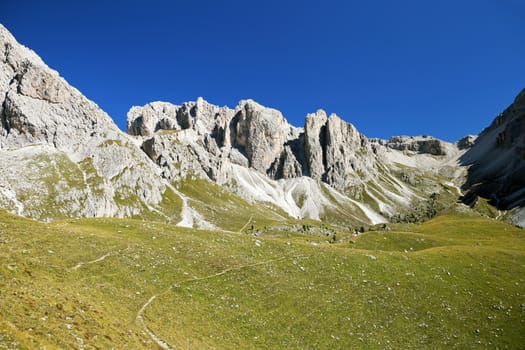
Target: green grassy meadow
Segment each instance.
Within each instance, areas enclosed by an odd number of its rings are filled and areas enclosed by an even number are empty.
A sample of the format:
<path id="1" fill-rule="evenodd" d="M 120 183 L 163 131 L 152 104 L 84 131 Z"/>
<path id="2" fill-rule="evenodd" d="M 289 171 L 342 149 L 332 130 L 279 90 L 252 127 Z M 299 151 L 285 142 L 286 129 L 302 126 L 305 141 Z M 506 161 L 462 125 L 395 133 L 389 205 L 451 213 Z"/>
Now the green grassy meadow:
<path id="1" fill-rule="evenodd" d="M 525 345 L 525 231 L 499 221 L 469 216 L 440 216 L 420 225 L 388 225 L 387 230 L 367 232 L 356 236 L 344 231 L 337 231 L 335 243 L 329 245 L 321 236 L 277 231 L 255 237 L 245 232 L 202 231 L 137 220 L 109 219 L 74 219 L 45 224 L 0 212 L 0 349 L 154 349 L 159 347 L 182 349 L 475 349 L 497 348 L 520 349 Z M 248 220 L 245 216 L 233 228 Z"/>

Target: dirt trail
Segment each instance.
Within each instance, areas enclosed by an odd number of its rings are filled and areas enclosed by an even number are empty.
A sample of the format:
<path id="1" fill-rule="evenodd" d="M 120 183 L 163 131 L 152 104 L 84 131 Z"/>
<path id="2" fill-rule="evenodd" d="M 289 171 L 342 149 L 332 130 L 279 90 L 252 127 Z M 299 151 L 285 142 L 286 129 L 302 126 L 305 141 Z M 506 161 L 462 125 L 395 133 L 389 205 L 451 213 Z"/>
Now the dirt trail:
<path id="1" fill-rule="evenodd" d="M 246 223 L 246 224 L 237 232 L 242 233 L 244 229 L 248 226 L 253 218 L 253 215 L 251 215 L 249 219 Z"/>
<path id="2" fill-rule="evenodd" d="M 183 284 L 205 280 L 217 277 L 228 273 L 234 271 L 242 270 L 242 269 L 261 265 L 265 265 L 270 263 L 287 259 L 297 258 L 301 258 L 306 256 L 285 256 L 260 262 L 249 264 L 231 267 L 217 273 L 198 278 L 193 278 L 184 280 L 171 286 L 167 289 L 161 293 L 152 296 L 148 300 L 140 309 L 137 314 L 136 319 L 142 326 L 147 334 L 152 338 L 159 347 L 165 350 L 170 350 L 174 349 L 169 346 L 169 344 L 164 341 L 155 334 L 151 329 L 147 327 L 143 316 L 145 311 L 150 304 L 156 299 L 160 296 L 166 294 L 176 287 L 177 288 Z"/>
<path id="3" fill-rule="evenodd" d="M 160 294 L 152 296 L 141 308 L 137 314 L 136 319 L 141 324 L 143 328 L 150 337 L 161 349 L 167 350 L 171 350 L 174 348 L 171 348 L 168 344 L 158 337 L 157 337 L 155 333 L 149 329 L 145 323 L 144 319 L 143 314 L 146 308 L 159 296 L 168 292 L 171 288 Z"/>
<path id="4" fill-rule="evenodd" d="M 76 270 L 85 265 L 87 265 L 99 262 L 112 255 L 116 253 L 113 252 L 110 252 L 94 260 L 93 260 L 86 262 L 81 262 L 70 269 L 72 270 Z"/>

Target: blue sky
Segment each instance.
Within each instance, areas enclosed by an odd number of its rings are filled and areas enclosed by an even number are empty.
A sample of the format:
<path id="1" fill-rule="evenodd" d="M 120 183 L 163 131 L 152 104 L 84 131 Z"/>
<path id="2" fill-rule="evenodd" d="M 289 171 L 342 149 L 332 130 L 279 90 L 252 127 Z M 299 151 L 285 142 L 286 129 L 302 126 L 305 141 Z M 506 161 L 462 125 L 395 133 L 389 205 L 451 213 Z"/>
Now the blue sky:
<path id="1" fill-rule="evenodd" d="M 525 84 L 525 4 L 522 0 L 434 1 L 312 1 L 237 1 L 118 1 L 5 1 L 0 1 L 0 20 L 20 42 L 34 50 L 74 86 L 108 112 L 121 128 L 125 128 L 125 114 L 131 106 L 161 100 L 179 104 L 202 96 L 211 103 L 234 107 L 240 99 L 251 98 L 264 105 L 279 109 L 293 125 L 302 126 L 306 114 L 321 108 L 334 113 L 353 124 L 368 137 L 388 138 L 393 135 L 412 135 L 427 134 L 451 141 L 480 132 L 509 104 Z"/>

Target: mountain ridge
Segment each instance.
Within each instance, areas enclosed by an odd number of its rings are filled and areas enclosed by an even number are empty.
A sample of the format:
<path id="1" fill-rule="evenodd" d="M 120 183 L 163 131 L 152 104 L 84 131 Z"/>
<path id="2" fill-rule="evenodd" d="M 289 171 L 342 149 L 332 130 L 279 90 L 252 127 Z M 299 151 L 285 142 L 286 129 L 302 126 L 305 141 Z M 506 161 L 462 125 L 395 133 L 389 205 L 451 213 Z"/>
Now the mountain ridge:
<path id="1" fill-rule="evenodd" d="M 243 198 L 248 205 L 262 206 L 296 219 L 330 220 L 339 225 L 375 224 L 392 220 L 422 220 L 435 212 L 435 197 L 441 193 L 441 209 L 463 210 L 454 201 L 463 194 L 457 189 L 471 190 L 476 173 L 471 164 L 488 163 L 480 147 L 494 136 L 488 132 L 475 139 L 464 139 L 452 144 L 428 136 L 412 137 L 393 137 L 389 140 L 369 139 L 335 114 L 328 115 L 322 110 L 307 115 L 303 128 L 291 126 L 279 111 L 263 106 L 252 100 L 241 100 L 234 109 L 212 105 L 201 98 L 178 106 L 167 102 L 155 102 L 131 108 L 127 116 L 127 134 L 121 132 L 109 116 L 51 69 L 33 52 L 19 44 L 5 28 L 0 25 L 0 56 L 1 60 L 0 89 L 1 102 L 0 157 L 7 166 L 0 169 L 0 205 L 13 212 L 41 220 L 75 216 L 137 216 L 207 227 L 215 224 L 192 207 L 202 205 L 179 190 L 189 181 L 207 180 Z M 509 131 L 509 135 L 499 132 L 503 144 L 519 153 L 521 138 Z M 524 189 L 519 180 L 520 170 L 513 179 L 515 185 L 508 190 Z M 472 196 L 486 197 L 491 188 L 487 189 Z M 513 121 L 507 118 L 500 122 L 503 127 Z M 517 207 L 521 208 L 524 201 L 514 199 Z M 491 174 L 492 178 L 502 178 L 501 174 Z M 215 208 L 200 209 L 214 213 Z M 519 168 L 521 162 L 511 157 Z M 199 220 L 189 220 L 188 215 Z"/>
<path id="2" fill-rule="evenodd" d="M 195 102 L 189 102 L 179 106 L 164 102 L 154 102 L 141 107 L 133 106 L 128 114 L 128 132 L 142 142 L 142 148 L 163 170 L 164 177 L 172 181 L 179 181 L 190 174 L 195 174 L 229 188 L 247 200 L 256 199 L 271 202 L 296 217 L 298 212 L 312 212 L 312 207 L 303 209 L 288 205 L 275 198 L 262 188 L 251 188 L 248 183 L 256 176 L 262 187 L 272 187 L 277 190 L 297 186 L 293 179 L 305 178 L 302 183 L 313 181 L 309 188 L 325 184 L 338 192 L 337 198 L 347 197 L 345 205 L 374 214 L 373 223 L 384 222 L 396 212 L 396 207 L 408 207 L 411 201 L 423 195 L 413 181 L 414 175 L 405 175 L 406 184 L 392 174 L 395 160 L 407 163 L 411 167 L 417 163 L 434 164 L 434 169 L 426 169 L 432 173 L 437 173 L 438 165 L 445 161 L 451 162 L 461 151 L 454 145 L 429 137 L 399 137 L 388 140 L 368 139 L 351 124 L 345 122 L 335 114 L 328 116 L 321 110 L 306 116 L 304 128 L 292 127 L 277 110 L 264 107 L 251 100 L 242 100 L 235 109 L 214 106 L 200 98 Z M 323 203 L 331 202 L 321 194 L 314 214 L 306 217 L 319 219 Z M 308 191 L 298 190 L 294 193 L 281 193 L 280 197 L 308 198 Z M 355 208 L 355 203 L 362 200 L 364 195 L 374 203 L 375 209 L 361 202 L 361 209 Z M 232 171 L 232 165 L 249 168 L 249 171 Z M 270 135 L 274 129 L 281 130 L 268 140 L 260 135 Z M 375 189 L 367 188 L 369 181 Z M 258 174 L 248 175 L 254 169 Z M 192 155 L 198 155 L 199 162 Z M 274 182 L 282 182 L 282 187 Z M 277 120 L 277 125 L 271 123 Z"/>

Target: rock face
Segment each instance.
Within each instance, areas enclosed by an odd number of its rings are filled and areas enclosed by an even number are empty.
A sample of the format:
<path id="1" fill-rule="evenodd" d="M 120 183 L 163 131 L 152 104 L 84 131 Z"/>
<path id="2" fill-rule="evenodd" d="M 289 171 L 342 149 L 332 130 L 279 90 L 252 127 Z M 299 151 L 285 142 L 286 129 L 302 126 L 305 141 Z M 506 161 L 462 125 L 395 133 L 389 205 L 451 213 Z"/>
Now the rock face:
<path id="1" fill-rule="evenodd" d="M 171 180 L 181 179 L 191 173 L 205 175 L 211 180 L 222 183 L 229 178 L 229 165 L 235 164 L 249 167 L 274 179 L 294 178 L 309 174 L 313 179 L 325 182 L 340 190 L 370 177 L 374 173 L 375 156 L 371 145 L 366 138 L 357 131 L 354 126 L 344 121 L 333 113 L 328 119 L 322 110 L 307 116 L 304 129 L 291 127 L 281 113 L 273 109 L 264 107 L 251 100 L 241 100 L 235 110 L 213 106 L 201 98 L 194 103 L 186 103 L 179 107 L 168 103 L 155 102 L 142 107 L 133 107 L 128 114 L 128 133 L 141 138 L 142 148 L 158 165 L 165 168 L 163 174 Z"/>
<path id="2" fill-rule="evenodd" d="M 324 111 L 320 110 L 307 116 L 305 124 L 305 155 L 308 164 L 310 177 L 323 181 L 339 189 L 343 189 L 356 182 L 356 177 L 361 180 L 366 179 L 374 172 L 374 165 L 376 158 L 371 145 L 365 137 L 357 131 L 353 125 L 344 121 L 333 113 L 328 119 Z"/>
<path id="3" fill-rule="evenodd" d="M 273 178 L 281 179 L 285 179 L 301 177 L 303 174 L 302 170 L 303 166 L 297 159 L 294 154 L 291 147 L 289 145 L 285 145 L 283 150 L 280 156 L 274 161 L 270 170 L 269 175 Z"/>
<path id="4" fill-rule="evenodd" d="M 127 132 L 132 135 L 150 136 L 154 134 L 154 132 L 160 129 L 171 130 L 180 130 L 177 120 L 177 115 L 178 107 L 167 103 L 157 102 L 153 102 L 141 108 L 137 107 L 132 108 L 128 113 L 127 124 Z"/>
<path id="5" fill-rule="evenodd" d="M 286 140 L 291 128 L 284 119 L 281 113 L 275 110 L 263 107 L 253 101 L 250 100 L 246 101 L 241 101 L 235 111 L 235 115 L 233 119 L 230 123 L 233 133 L 233 146 L 237 148 L 246 155 L 249 161 L 249 166 L 260 172 L 265 173 L 280 155 L 283 150 L 285 140 Z"/>
<path id="6" fill-rule="evenodd" d="M 472 204 L 478 196 L 490 199 L 492 204 L 503 210 L 507 210 L 525 206 L 525 89 L 518 94 L 513 103 L 506 110 L 496 117 L 492 124 L 482 132 L 468 151 L 461 159 L 462 164 L 469 167 L 467 180 L 463 187 L 466 193 L 463 198 L 466 203 Z M 525 215 L 517 221 L 525 226 Z"/>
<path id="7" fill-rule="evenodd" d="M 248 165 L 248 159 L 237 150 L 231 150 L 232 138 L 231 120 L 234 116 L 234 111 L 226 107 L 218 107 L 210 104 L 200 98 L 195 102 L 189 102 L 179 106 L 163 102 L 154 102 L 142 107 L 132 107 L 127 115 L 127 128 L 129 134 L 137 137 L 142 149 L 160 168 L 163 178 L 173 181 L 182 179 L 189 175 L 195 175 L 218 182 L 223 182 L 222 176 L 225 172 L 221 171 L 224 163 L 230 161 L 244 165 Z"/>
<path id="8" fill-rule="evenodd" d="M 345 122 L 333 113 L 328 120 L 326 127 L 326 149 L 324 153 L 326 154 L 326 166 L 325 181 L 336 188 L 343 189 L 354 183 L 357 176 L 360 180 L 365 179 L 374 172 L 374 167 L 376 160 L 369 143 L 365 136 L 358 132 L 353 125 Z"/>
<path id="9" fill-rule="evenodd" d="M 165 187 L 158 175 L 158 171 L 136 147 L 130 138 L 121 133 L 109 117 L 92 102 L 88 100 L 56 73 L 45 65 L 35 53 L 19 44 L 5 28 L 0 25 L 0 159 L 3 164 L 9 164 L 8 168 L 2 166 L 0 182 L 0 202 L 3 207 L 15 207 L 20 214 L 45 219 L 51 202 L 55 216 L 128 216 L 140 213 L 144 205 L 155 205 L 161 201 Z M 29 193 L 28 186 L 33 189 Z"/>

